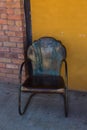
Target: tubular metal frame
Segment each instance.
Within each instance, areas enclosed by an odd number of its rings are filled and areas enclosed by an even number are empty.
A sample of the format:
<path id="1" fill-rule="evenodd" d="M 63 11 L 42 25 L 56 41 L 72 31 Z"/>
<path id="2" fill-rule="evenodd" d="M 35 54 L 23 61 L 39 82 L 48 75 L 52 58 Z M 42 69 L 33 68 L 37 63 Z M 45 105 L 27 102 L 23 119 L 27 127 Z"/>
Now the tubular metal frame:
<path id="1" fill-rule="evenodd" d="M 65 91 L 60 91 L 54 90 L 56 91 L 52 90 L 48 90 L 44 91 L 42 88 L 41 90 L 35 89 L 34 90 L 32 89 L 28 90 L 30 89 L 27 90 L 23 89 L 22 82 L 22 74 L 23 68 L 26 63 L 27 62 L 29 61 L 25 61 L 21 64 L 19 74 L 20 87 L 19 90 L 19 102 L 18 106 L 19 114 L 22 115 L 26 112 L 28 106 L 33 96 L 37 93 L 48 93 L 53 94 L 51 93 L 61 94 L 62 95 L 64 99 L 64 103 L 65 117 L 68 117 L 68 77 L 67 64 L 66 60 L 63 60 L 62 64 L 64 61 L 65 65 L 65 73 L 66 85 L 64 89 L 63 90 Z M 31 94 L 23 110 L 22 112 L 22 101 L 21 103 L 22 94 L 21 93 L 23 92 L 27 92 L 31 93 Z"/>

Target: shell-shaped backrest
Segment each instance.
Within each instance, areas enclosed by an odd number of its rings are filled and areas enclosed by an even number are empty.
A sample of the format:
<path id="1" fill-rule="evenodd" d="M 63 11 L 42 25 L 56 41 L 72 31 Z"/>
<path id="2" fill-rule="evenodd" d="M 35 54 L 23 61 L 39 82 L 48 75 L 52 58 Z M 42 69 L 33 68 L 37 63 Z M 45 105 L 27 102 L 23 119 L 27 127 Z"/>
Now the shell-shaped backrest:
<path id="1" fill-rule="evenodd" d="M 60 41 L 58 41 L 55 39 L 51 37 L 43 37 L 38 40 L 34 41 L 30 47 L 28 49 L 28 58 L 30 58 L 32 62 L 33 74 L 34 75 L 59 75 L 60 73 L 60 68 L 62 60 L 64 60 L 66 57 L 66 50 L 65 48 Z"/>

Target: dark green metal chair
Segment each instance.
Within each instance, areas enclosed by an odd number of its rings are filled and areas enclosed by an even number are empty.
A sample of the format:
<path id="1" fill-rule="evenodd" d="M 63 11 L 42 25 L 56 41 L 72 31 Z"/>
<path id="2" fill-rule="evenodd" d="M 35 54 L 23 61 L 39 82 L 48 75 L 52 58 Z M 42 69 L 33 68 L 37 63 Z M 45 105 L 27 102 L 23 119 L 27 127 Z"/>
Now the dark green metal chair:
<path id="1" fill-rule="evenodd" d="M 59 41 L 51 37 L 43 37 L 33 42 L 31 46 L 28 49 L 27 54 L 28 60 L 24 61 L 21 65 L 20 70 L 19 81 L 20 79 L 19 97 L 19 114 L 22 115 L 23 115 L 26 110 L 32 96 L 37 93 L 56 93 L 61 94 L 64 98 L 64 105 L 65 115 L 67 118 L 68 114 L 68 78 L 67 68 L 66 55 L 66 48 L 62 45 L 61 41 Z M 28 92 L 32 93 L 28 101 L 23 110 L 22 109 L 22 101 L 21 103 L 22 92 Z M 29 75 L 23 83 L 22 80 L 22 76 L 23 68 L 24 64 L 28 64 L 30 69 L 30 73 Z M 66 77 L 62 76 L 61 72 L 62 64 L 66 65 L 65 66 L 65 76 Z"/>

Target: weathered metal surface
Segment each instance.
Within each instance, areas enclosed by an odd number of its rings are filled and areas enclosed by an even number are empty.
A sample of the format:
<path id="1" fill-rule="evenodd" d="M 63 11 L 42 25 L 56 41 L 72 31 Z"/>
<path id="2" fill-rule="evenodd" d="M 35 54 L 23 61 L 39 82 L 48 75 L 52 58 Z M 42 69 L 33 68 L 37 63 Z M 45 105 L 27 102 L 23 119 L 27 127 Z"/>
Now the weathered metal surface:
<path id="1" fill-rule="evenodd" d="M 28 52 L 28 57 L 31 59 L 33 67 L 33 73 L 34 75 L 41 74 L 55 75 L 59 75 L 60 73 L 60 69 L 62 60 L 64 60 L 66 56 L 66 50 L 65 48 L 60 41 L 55 40 L 54 38 L 48 37 L 45 37 L 41 38 L 38 40 L 32 43 L 33 44 L 29 47 Z"/>

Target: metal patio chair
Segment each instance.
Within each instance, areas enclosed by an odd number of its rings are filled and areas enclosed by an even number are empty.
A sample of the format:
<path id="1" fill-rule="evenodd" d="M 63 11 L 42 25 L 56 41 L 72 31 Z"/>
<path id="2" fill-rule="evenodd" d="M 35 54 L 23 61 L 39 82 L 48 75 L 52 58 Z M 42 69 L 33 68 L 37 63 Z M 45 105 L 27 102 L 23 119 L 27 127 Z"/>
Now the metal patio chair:
<path id="1" fill-rule="evenodd" d="M 43 37 L 33 42 L 31 46 L 28 49 L 27 54 L 28 60 L 24 61 L 21 65 L 20 70 L 19 81 L 20 79 L 19 97 L 19 114 L 22 115 L 23 115 L 26 110 L 32 96 L 37 93 L 52 93 L 50 94 L 56 93 L 61 94 L 64 98 L 64 105 L 65 117 L 69 116 L 68 115 L 68 93 L 67 95 L 68 87 L 68 77 L 67 70 L 66 53 L 66 48 L 62 45 L 61 41 L 59 41 L 51 37 Z M 29 78 L 28 76 L 25 81 L 22 84 L 22 76 L 23 66 L 27 64 L 25 63 L 28 63 L 30 70 Z M 22 109 L 22 101 L 21 103 L 22 92 L 30 92 L 31 94 L 31 95 L 23 110 Z M 64 64 L 65 68 L 65 76 L 66 77 L 62 76 L 61 72 L 62 64 Z"/>

